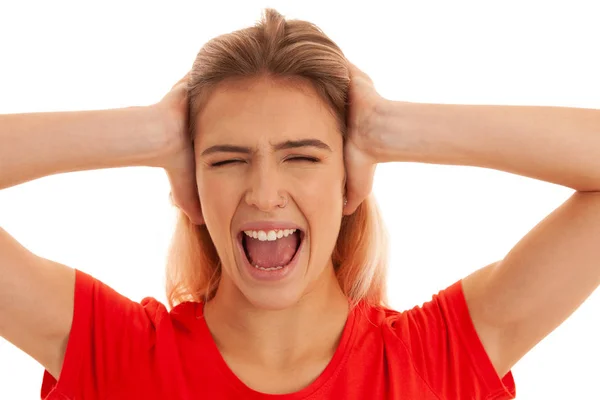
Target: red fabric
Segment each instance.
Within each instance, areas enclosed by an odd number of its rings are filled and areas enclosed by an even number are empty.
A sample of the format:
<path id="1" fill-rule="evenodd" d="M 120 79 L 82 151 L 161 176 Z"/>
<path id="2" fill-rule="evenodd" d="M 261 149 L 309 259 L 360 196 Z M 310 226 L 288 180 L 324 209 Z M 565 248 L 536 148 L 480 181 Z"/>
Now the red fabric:
<path id="1" fill-rule="evenodd" d="M 360 305 L 350 314 L 338 348 L 331 362 L 317 380 L 299 392 L 283 395 L 265 395 L 252 390 L 242 383 L 227 366 L 221 357 L 202 316 L 202 304 L 189 302 L 177 306 L 169 313 L 163 305 L 152 298 L 146 298 L 140 303 L 133 302 L 87 274 L 77 270 L 76 278 L 74 318 L 61 375 L 58 382 L 45 370 L 40 397 L 48 400 L 83 399 L 236 399 L 264 400 L 337 399 L 417 399 L 421 400 L 512 399 L 515 395 L 515 384 L 511 372 L 499 379 L 477 335 L 469 315 L 460 280 L 433 296 L 431 301 L 402 313 L 390 310 Z"/>

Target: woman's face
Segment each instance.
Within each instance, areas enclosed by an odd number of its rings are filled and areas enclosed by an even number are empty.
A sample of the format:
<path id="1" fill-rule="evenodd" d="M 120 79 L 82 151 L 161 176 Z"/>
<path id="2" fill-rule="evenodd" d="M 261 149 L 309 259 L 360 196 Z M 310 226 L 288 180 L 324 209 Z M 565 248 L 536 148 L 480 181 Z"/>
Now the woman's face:
<path id="1" fill-rule="evenodd" d="M 334 279 L 331 255 L 340 229 L 344 184 L 343 142 L 336 120 L 309 83 L 284 84 L 267 78 L 250 80 L 222 82 L 211 94 L 198 118 L 195 146 L 198 187 L 205 221 L 222 263 L 222 276 L 219 290 L 243 296 L 254 306 L 269 309 L 283 309 L 295 304 L 305 295 L 324 285 L 331 285 Z"/>

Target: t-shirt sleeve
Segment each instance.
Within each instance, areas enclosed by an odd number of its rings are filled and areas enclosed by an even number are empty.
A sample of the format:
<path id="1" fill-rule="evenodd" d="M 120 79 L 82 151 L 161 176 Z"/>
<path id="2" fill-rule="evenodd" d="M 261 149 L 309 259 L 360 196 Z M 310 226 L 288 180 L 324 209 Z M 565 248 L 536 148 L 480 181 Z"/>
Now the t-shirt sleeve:
<path id="1" fill-rule="evenodd" d="M 62 368 L 58 381 L 45 370 L 42 381 L 41 398 L 46 400 L 65 399 L 105 399 L 110 397 L 125 376 L 130 379 L 139 363 L 147 363 L 154 336 L 154 329 L 150 318 L 142 305 L 129 300 L 98 280 L 81 271 L 76 270 L 73 320 Z"/>
<path id="2" fill-rule="evenodd" d="M 400 314 L 391 321 L 395 334 L 403 341 L 411 356 L 414 367 L 440 399 L 483 400 L 515 399 L 516 394 L 515 384 L 511 370 L 502 379 L 497 374 L 478 336 L 469 313 L 462 287 L 462 279 L 433 296 L 431 301 Z"/>

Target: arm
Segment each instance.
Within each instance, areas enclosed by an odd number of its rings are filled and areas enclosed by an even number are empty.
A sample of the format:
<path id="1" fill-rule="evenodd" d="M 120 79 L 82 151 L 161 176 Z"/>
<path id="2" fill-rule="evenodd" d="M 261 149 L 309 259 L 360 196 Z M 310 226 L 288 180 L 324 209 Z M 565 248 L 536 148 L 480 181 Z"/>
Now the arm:
<path id="1" fill-rule="evenodd" d="M 473 166 L 492 168 L 567 186 L 576 190 L 573 196 L 536 226 L 501 260 L 475 272 L 463 280 L 463 289 L 475 328 L 499 376 L 504 376 L 519 359 L 570 316 L 600 284 L 600 134 L 600 110 L 548 107 L 486 106 L 421 104 L 386 101 L 378 109 L 375 132 L 380 141 L 378 153 L 381 161 L 406 161 Z"/>
<path id="2" fill-rule="evenodd" d="M 93 169 L 130 166 L 147 166 L 164 168 L 170 183 L 174 202 L 195 224 L 203 224 L 203 219 L 196 185 L 194 153 L 187 126 L 188 112 L 187 85 L 188 74 L 176 83 L 161 101 L 151 106 L 109 110 L 95 111 L 0 115 L 0 189 L 52 174 Z"/>
<path id="3" fill-rule="evenodd" d="M 149 108 L 132 108 L 116 110 L 63 113 L 29 114 L 0 116 L 0 189 L 54 173 L 99 168 L 152 164 L 159 147 L 151 138 L 160 136 L 162 127 L 158 115 Z M 35 359 L 58 379 L 73 319 L 75 274 L 72 268 L 36 256 L 23 247 L 5 231 L 0 228 L 0 335 Z"/>
<path id="4" fill-rule="evenodd" d="M 569 187 L 579 191 L 600 191 L 600 110 L 592 109 L 528 106 L 449 105 L 427 104 L 385 101 L 378 109 L 377 130 L 382 141 L 380 155 L 382 161 L 410 161 L 426 163 L 473 166 L 496 169 Z"/>
<path id="5" fill-rule="evenodd" d="M 75 171 L 115 167 L 145 165 L 160 147 L 159 139 L 162 127 L 156 113 L 151 113 L 147 107 L 132 107 L 134 108 L 94 111 L 0 115 L 0 189 L 52 174 Z"/>

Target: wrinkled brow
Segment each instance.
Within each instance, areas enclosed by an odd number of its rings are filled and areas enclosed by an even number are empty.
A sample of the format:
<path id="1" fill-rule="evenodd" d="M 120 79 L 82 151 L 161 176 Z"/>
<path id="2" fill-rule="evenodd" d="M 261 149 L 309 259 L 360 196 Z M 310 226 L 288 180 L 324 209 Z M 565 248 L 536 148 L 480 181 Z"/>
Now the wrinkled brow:
<path id="1" fill-rule="evenodd" d="M 310 147 L 326 150 L 330 152 L 332 151 L 329 146 L 320 140 L 316 139 L 303 139 L 301 140 L 289 140 L 273 145 L 273 149 L 276 151 L 295 148 Z M 235 153 L 249 154 L 253 153 L 253 149 L 248 147 L 225 144 L 212 146 L 203 151 L 201 155 L 204 156 L 218 152 Z"/>

